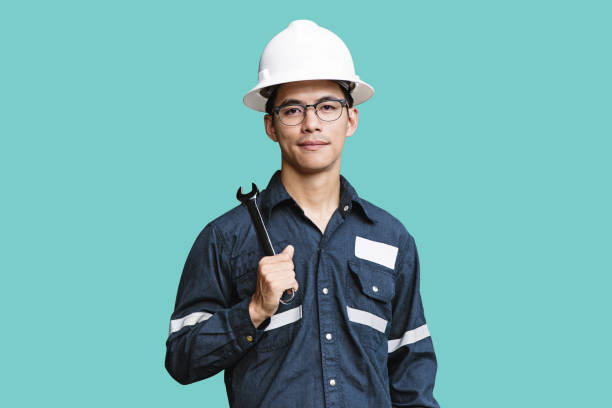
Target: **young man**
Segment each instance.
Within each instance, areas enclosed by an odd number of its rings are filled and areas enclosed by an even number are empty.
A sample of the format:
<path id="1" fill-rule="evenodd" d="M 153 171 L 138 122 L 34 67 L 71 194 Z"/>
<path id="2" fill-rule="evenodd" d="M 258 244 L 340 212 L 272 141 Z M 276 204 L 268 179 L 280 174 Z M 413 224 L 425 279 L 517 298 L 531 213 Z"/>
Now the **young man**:
<path id="1" fill-rule="evenodd" d="M 172 377 L 184 385 L 224 372 L 230 407 L 438 407 L 433 391 L 437 364 L 420 297 L 418 254 L 412 237 L 395 217 L 360 197 L 340 171 L 341 154 L 346 139 L 356 131 L 359 111 L 352 106 L 370 98 L 374 90 L 355 75 L 351 56 L 340 37 L 308 20 L 297 20 L 272 39 L 260 59 L 259 83 L 243 98 L 246 106 L 269 113 L 264 117 L 266 134 L 281 147 L 281 170 L 274 173 L 267 187 L 256 198 L 277 255 L 265 256 L 246 207 L 241 204 L 209 223 L 197 238 L 183 270 L 167 342 L 166 367 Z M 293 301 L 279 304 L 285 289 L 296 289 Z"/>

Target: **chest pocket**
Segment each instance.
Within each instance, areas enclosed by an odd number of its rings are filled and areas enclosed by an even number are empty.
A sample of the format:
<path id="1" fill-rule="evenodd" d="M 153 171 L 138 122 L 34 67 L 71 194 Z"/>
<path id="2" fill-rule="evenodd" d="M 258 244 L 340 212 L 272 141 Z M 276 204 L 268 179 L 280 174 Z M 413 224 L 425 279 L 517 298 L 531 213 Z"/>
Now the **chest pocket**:
<path id="1" fill-rule="evenodd" d="M 395 294 L 395 281 L 393 273 L 385 268 L 366 261 L 348 260 L 348 267 L 349 272 L 346 278 L 347 308 L 348 319 L 354 329 L 362 332 L 369 345 L 377 347 L 384 339 L 392 317 L 392 300 Z"/>
<path id="2" fill-rule="evenodd" d="M 288 346 L 292 341 L 302 324 L 302 303 L 303 295 L 302 286 L 296 293 L 294 300 L 288 304 L 279 303 L 279 307 L 272 317 L 267 329 L 255 347 L 258 352 L 267 352 Z M 263 249 L 259 249 L 246 252 L 239 255 L 233 258 L 231 263 L 234 288 L 236 299 L 236 303 L 244 299 L 252 296 L 256 291 L 256 287 L 259 261 L 264 256 Z M 290 243 L 287 239 L 282 241 L 273 242 L 273 247 L 278 254 Z"/>

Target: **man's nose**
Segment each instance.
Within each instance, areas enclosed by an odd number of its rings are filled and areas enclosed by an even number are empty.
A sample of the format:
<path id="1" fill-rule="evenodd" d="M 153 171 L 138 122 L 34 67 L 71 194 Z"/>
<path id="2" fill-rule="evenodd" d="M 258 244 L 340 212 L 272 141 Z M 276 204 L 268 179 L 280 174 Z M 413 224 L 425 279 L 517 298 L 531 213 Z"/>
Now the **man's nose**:
<path id="1" fill-rule="evenodd" d="M 314 107 L 310 106 L 305 109 L 305 117 L 302 123 L 302 130 L 305 132 L 321 131 L 321 121 L 317 115 Z"/>

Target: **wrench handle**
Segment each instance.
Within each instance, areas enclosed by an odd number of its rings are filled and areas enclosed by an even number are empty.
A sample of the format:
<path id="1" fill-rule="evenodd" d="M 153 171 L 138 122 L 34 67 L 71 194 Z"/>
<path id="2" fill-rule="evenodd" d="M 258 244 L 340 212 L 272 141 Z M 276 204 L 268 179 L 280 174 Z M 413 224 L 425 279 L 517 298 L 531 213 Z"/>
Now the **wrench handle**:
<path id="1" fill-rule="evenodd" d="M 261 214 L 257 205 L 256 204 L 256 199 L 257 195 L 245 202 L 251 217 L 259 239 L 263 246 L 265 255 L 268 256 L 272 256 L 276 255 L 267 231 L 264 224 Z"/>
<path id="2" fill-rule="evenodd" d="M 256 194 L 245 202 L 255 227 L 258 237 L 264 248 L 264 253 L 268 256 L 272 256 L 276 255 L 268 233 L 266 229 L 260 212 L 256 202 L 257 194 Z M 295 296 L 295 291 L 291 288 L 286 290 L 285 290 L 280 299 L 280 303 L 285 304 L 291 303 Z"/>

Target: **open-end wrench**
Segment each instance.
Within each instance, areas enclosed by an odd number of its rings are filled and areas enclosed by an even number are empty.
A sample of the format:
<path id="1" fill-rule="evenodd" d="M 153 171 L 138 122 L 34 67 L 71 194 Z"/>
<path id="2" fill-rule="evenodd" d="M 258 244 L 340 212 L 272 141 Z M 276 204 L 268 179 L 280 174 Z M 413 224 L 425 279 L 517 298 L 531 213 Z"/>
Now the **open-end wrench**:
<path id="1" fill-rule="evenodd" d="M 244 195 L 242 192 L 242 187 L 239 187 L 236 195 L 237 199 L 247 206 L 249 212 L 259 239 L 263 246 L 265 254 L 268 256 L 272 256 L 276 255 L 269 236 L 264 224 L 263 220 L 256 201 L 259 191 L 255 183 L 252 183 L 252 191 Z M 285 304 L 292 302 L 295 296 L 295 292 L 291 287 L 284 292 L 280 299 L 280 303 Z"/>

